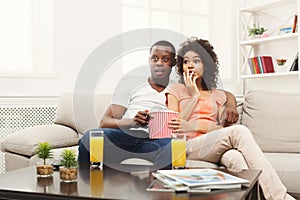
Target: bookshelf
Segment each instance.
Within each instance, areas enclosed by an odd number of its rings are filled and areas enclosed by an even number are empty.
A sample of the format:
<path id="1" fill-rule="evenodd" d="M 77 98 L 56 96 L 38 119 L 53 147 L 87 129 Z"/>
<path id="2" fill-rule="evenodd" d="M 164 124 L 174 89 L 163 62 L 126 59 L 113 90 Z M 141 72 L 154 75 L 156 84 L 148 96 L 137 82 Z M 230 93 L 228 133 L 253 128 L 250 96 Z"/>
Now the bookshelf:
<path id="1" fill-rule="evenodd" d="M 294 19 L 294 15 L 299 15 L 299 5 L 300 0 L 273 0 L 275 1 L 259 3 L 249 6 L 245 6 L 241 3 L 239 11 L 239 24 L 238 33 L 239 37 L 238 48 L 239 78 L 243 80 L 250 79 L 264 78 L 273 77 L 296 76 L 300 79 L 300 74 L 298 72 L 290 72 L 288 71 L 294 59 L 296 54 L 299 50 L 299 35 L 297 30 L 295 33 L 280 33 L 279 29 L 284 26 L 290 25 Z M 248 58 L 264 55 L 272 56 L 275 73 L 252 74 L 249 65 Z M 252 26 L 254 23 L 262 26 L 268 29 L 266 37 L 255 39 L 251 39 L 248 35 L 248 28 Z M 276 62 L 276 58 L 287 58 L 288 62 L 286 64 L 284 71 L 280 70 Z"/>
<path id="2" fill-rule="evenodd" d="M 280 72 L 274 73 L 258 74 L 242 75 L 239 77 L 242 79 L 253 79 L 258 78 L 273 77 L 289 76 L 298 76 L 299 74 L 299 72 L 298 71 L 294 71 L 292 72 Z"/>
<path id="3" fill-rule="evenodd" d="M 264 3 L 257 5 L 245 7 L 239 10 L 242 12 L 254 12 L 252 13 L 258 12 L 267 8 L 268 9 L 275 7 L 284 6 L 282 5 L 291 4 L 297 3 L 297 0 L 275 0 L 275 1 Z"/>
<path id="4" fill-rule="evenodd" d="M 277 36 L 271 36 L 264 38 L 254 39 L 242 41 L 240 41 L 240 45 L 252 45 L 261 44 L 265 43 L 278 41 L 285 40 L 289 40 L 289 39 L 293 40 L 297 40 L 298 36 L 298 33 L 290 33 L 286 34 Z"/>

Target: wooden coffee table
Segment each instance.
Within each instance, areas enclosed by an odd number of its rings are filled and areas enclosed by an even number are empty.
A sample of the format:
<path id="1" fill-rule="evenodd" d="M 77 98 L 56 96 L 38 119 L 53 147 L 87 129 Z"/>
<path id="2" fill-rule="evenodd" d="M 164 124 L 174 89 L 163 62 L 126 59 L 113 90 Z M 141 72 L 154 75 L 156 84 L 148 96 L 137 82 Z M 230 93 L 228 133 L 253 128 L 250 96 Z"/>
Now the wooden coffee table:
<path id="1" fill-rule="evenodd" d="M 0 198 L 9 199 L 89 199 L 93 198 L 104 199 L 141 199 L 145 200 L 160 199 L 207 199 L 222 200 L 255 199 L 258 187 L 257 183 L 260 170 L 244 170 L 239 173 L 234 173 L 224 170 L 229 173 L 250 180 L 249 187 L 244 187 L 240 189 L 228 190 L 223 190 L 213 191 L 209 193 L 185 193 L 163 192 L 150 192 L 145 190 L 153 179 L 149 171 L 149 167 L 145 166 L 117 165 L 104 166 L 103 171 L 90 171 L 89 166 L 81 165 L 77 181 L 72 183 L 65 183 L 60 181 L 58 171 L 54 172 L 53 177 L 47 178 L 38 178 L 36 175 L 36 170 L 34 166 L 16 170 L 0 175 Z M 132 173 L 129 172 L 131 169 Z"/>

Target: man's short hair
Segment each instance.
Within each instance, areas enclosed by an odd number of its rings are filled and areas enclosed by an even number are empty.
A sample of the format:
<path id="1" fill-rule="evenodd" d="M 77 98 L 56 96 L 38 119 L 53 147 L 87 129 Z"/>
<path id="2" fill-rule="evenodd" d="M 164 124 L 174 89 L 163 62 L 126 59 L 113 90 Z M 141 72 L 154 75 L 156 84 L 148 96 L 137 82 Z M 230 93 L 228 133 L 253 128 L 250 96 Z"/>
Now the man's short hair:
<path id="1" fill-rule="evenodd" d="M 166 46 L 171 48 L 171 52 L 174 53 L 175 56 L 176 52 L 175 48 L 173 44 L 167 41 L 163 40 L 162 40 L 160 41 L 159 41 L 155 43 L 151 46 L 150 51 L 151 52 L 153 47 L 156 46 Z"/>

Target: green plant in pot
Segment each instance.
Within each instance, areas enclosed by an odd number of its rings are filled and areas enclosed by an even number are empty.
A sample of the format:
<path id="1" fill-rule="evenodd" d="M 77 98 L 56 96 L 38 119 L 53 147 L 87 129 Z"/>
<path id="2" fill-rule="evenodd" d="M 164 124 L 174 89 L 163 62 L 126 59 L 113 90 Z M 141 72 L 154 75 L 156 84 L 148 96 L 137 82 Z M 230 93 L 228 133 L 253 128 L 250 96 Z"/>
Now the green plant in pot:
<path id="1" fill-rule="evenodd" d="M 53 167 L 51 158 L 53 158 L 52 150 L 52 146 L 47 142 L 43 142 L 39 143 L 37 148 L 36 151 L 37 157 L 42 161 L 37 162 L 37 175 L 43 177 L 47 177 L 52 175 L 53 173 Z"/>
<path id="2" fill-rule="evenodd" d="M 76 151 L 66 149 L 62 151 L 61 158 L 61 159 L 59 163 L 60 167 L 59 169 L 60 175 L 60 179 L 65 182 L 72 182 L 76 181 L 77 177 L 77 156 L 75 152 Z"/>
<path id="3" fill-rule="evenodd" d="M 265 28 L 260 26 L 260 24 L 253 24 L 253 27 L 252 28 L 248 28 L 248 33 L 249 33 L 248 37 L 249 36 L 253 38 L 253 37 L 255 38 L 260 37 L 263 33 L 267 31 L 268 29 Z"/>

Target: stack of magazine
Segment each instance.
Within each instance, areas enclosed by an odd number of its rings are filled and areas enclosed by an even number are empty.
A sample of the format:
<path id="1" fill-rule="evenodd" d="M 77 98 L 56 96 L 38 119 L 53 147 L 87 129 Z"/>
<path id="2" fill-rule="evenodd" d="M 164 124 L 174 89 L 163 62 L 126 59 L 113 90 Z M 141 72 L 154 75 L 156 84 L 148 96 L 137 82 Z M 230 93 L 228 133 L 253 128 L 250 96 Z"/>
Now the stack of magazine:
<path id="1" fill-rule="evenodd" d="M 191 192 L 200 193 L 211 192 L 211 190 L 222 189 L 232 189 L 241 188 L 243 184 L 248 184 L 249 182 L 248 180 L 240 178 L 218 170 L 212 169 L 186 169 L 184 170 L 158 170 L 157 172 L 153 172 L 153 175 L 156 179 L 151 183 L 147 189 L 149 191 L 163 191 L 186 192 Z"/>

